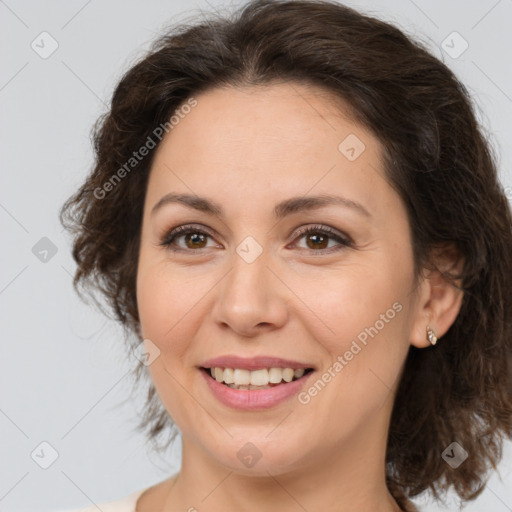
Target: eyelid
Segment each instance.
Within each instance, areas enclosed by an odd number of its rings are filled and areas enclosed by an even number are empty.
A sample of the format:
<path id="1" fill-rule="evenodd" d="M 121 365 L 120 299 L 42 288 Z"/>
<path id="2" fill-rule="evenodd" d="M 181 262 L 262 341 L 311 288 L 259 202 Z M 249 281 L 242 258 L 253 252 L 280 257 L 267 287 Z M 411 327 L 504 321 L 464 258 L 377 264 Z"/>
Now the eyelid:
<path id="1" fill-rule="evenodd" d="M 299 248 L 299 250 L 308 252 L 311 254 L 319 256 L 325 255 L 347 248 L 355 246 L 353 240 L 347 235 L 329 226 L 320 224 L 311 224 L 302 227 L 294 231 L 290 236 L 293 237 L 291 243 L 295 245 L 300 238 L 310 233 L 321 233 L 327 235 L 337 242 L 337 246 L 319 250 Z M 158 244 L 173 252 L 192 253 L 200 254 L 201 249 L 193 249 L 173 248 L 171 245 L 175 239 L 190 233 L 194 233 L 204 234 L 215 240 L 215 236 L 211 230 L 205 226 L 195 223 L 180 225 L 166 230 L 161 238 L 161 242 Z"/>
<path id="2" fill-rule="evenodd" d="M 311 232 L 321 232 L 329 235 L 333 238 L 337 238 L 338 239 L 347 245 L 353 245 L 354 243 L 352 239 L 347 235 L 329 226 L 320 224 L 311 224 L 300 228 L 293 233 L 293 239 L 295 239 Z"/>
<path id="3" fill-rule="evenodd" d="M 199 233 L 203 233 L 207 235 L 211 238 L 215 238 L 214 232 L 205 226 L 198 224 L 193 223 L 191 224 L 187 224 L 179 225 L 175 227 L 165 230 L 162 236 L 160 236 L 161 242 L 159 245 L 165 246 L 169 244 L 171 239 L 173 240 L 178 237 L 186 234 L 190 231 L 196 231 Z"/>

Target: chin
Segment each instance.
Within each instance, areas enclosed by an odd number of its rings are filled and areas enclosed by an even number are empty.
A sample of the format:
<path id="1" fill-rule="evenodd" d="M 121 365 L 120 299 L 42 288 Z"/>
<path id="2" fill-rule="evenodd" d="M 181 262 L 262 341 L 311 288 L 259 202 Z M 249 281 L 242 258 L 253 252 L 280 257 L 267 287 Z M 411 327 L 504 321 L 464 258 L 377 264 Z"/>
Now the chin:
<path id="1" fill-rule="evenodd" d="M 223 444 L 217 444 L 210 450 L 207 446 L 207 450 L 214 459 L 228 470 L 241 475 L 266 477 L 286 473 L 303 466 L 309 452 L 304 445 L 304 436 L 300 436 L 303 444 L 288 436 L 286 440 L 279 436 L 271 440 L 267 432 L 258 436 L 251 435 L 243 436 L 235 436 Z M 301 446 L 301 452 L 296 448 Z"/>

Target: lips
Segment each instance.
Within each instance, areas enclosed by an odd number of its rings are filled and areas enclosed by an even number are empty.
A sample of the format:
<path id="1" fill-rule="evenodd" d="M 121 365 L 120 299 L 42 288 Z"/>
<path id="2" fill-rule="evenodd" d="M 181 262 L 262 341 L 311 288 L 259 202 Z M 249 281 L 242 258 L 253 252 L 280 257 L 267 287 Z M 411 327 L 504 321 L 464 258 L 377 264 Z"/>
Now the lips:
<path id="1" fill-rule="evenodd" d="M 268 356 L 262 356 L 251 358 L 242 358 L 238 356 L 223 356 L 207 360 L 199 367 L 209 389 L 220 402 L 232 408 L 250 410 L 271 408 L 297 394 L 314 371 L 314 367 L 309 364 L 296 361 Z"/>
<path id="2" fill-rule="evenodd" d="M 245 358 L 233 355 L 226 355 L 207 360 L 200 365 L 203 368 L 209 369 L 217 367 L 224 368 L 232 368 L 243 369 L 251 371 L 256 370 L 274 368 L 290 368 L 294 370 L 301 369 L 315 369 L 312 364 L 306 363 L 270 356 L 258 356 L 251 358 Z"/>

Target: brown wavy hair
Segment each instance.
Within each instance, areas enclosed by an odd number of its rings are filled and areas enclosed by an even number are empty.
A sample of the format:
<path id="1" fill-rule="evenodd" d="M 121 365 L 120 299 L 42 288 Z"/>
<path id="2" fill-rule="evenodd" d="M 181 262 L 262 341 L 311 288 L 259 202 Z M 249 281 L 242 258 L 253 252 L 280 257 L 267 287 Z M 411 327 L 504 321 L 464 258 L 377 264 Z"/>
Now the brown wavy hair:
<path id="1" fill-rule="evenodd" d="M 386 458 L 388 486 L 395 496 L 415 496 L 429 488 L 437 499 L 451 487 L 465 500 L 474 499 L 484 488 L 490 466 L 495 468 L 502 455 L 503 439 L 512 436 L 511 362 L 512 328 L 512 224 L 510 207 L 497 175 L 496 158 L 490 139 L 476 121 L 475 107 L 467 90 L 450 69 L 427 50 L 426 45 L 392 25 L 329 0 L 258 0 L 247 3 L 230 15 L 211 15 L 196 22 L 174 25 L 154 43 L 150 50 L 123 75 L 114 92 L 109 109 L 92 128 L 96 163 L 81 187 L 62 207 L 59 219 L 73 235 L 72 253 L 77 266 L 73 284 L 76 290 L 98 291 L 108 304 L 107 309 L 137 344 L 141 342 L 136 297 L 136 277 L 143 206 L 154 148 L 107 191 L 105 185 L 145 142 L 190 98 L 218 86 L 247 87 L 286 81 L 324 88 L 350 105 L 352 118 L 375 134 L 385 148 L 384 165 L 389 183 L 397 190 L 407 208 L 412 234 L 415 269 L 434 264 L 430 256 L 434 248 L 452 243 L 465 262 L 459 276 L 445 273 L 445 277 L 464 291 L 461 310 L 453 325 L 435 347 L 420 350 L 410 346 L 396 397 L 390 427 Z M 160 402 L 151 383 L 139 427 L 151 440 L 175 427 Z M 440 453 L 455 440 L 470 454 L 467 460 L 455 470 L 445 463 Z M 142 362 L 133 370 L 137 378 L 146 373 Z"/>

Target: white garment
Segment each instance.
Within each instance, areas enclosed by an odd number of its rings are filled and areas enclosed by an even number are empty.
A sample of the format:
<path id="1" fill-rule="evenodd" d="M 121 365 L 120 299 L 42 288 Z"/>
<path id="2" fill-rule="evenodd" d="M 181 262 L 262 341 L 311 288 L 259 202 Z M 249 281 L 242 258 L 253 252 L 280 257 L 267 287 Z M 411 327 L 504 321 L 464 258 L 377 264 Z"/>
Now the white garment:
<path id="1" fill-rule="evenodd" d="M 99 509 L 103 512 L 135 512 L 137 500 L 149 487 L 134 492 L 119 500 L 112 501 L 105 503 L 95 505 L 91 505 L 84 508 L 70 510 L 66 512 L 98 512 Z"/>

